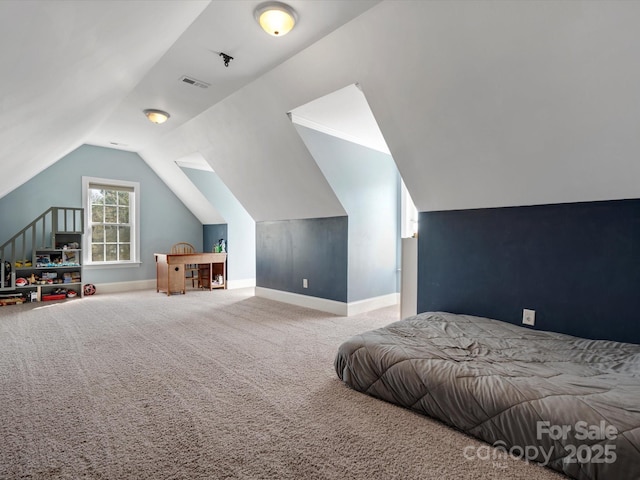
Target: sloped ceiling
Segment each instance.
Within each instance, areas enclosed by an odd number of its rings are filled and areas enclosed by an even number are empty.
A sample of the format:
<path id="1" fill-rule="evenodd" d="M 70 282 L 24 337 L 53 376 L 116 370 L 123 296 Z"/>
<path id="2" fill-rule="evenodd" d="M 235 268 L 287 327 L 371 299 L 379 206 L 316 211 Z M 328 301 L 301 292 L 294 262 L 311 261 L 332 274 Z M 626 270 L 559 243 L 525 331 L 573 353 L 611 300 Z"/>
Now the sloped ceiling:
<path id="1" fill-rule="evenodd" d="M 640 63 L 635 60 L 640 43 L 637 27 L 640 16 L 640 2 L 435 2 L 391 1 L 380 3 L 204 112 L 143 152 L 148 162 L 199 150 L 256 220 L 339 214 L 337 203 L 324 197 L 326 189 L 315 189 L 324 180 L 314 172 L 313 160 L 298 141 L 284 115 L 300 105 L 356 82 L 360 85 L 412 197 L 419 211 L 492 207 L 629 198 L 640 196 L 637 126 L 640 122 Z"/>
<path id="2" fill-rule="evenodd" d="M 261 67 L 256 77 L 237 80 L 238 89 L 184 117 L 177 111 L 175 125 L 163 124 L 137 151 L 203 222 L 212 210 L 184 192 L 188 184 L 175 161 L 197 152 L 203 156 L 255 220 L 333 216 L 344 212 L 285 114 L 320 97 L 358 82 L 414 201 L 420 211 L 628 198 L 640 197 L 637 127 L 640 123 L 640 67 L 639 2 L 455 1 L 427 2 L 397 0 L 378 2 L 289 2 L 301 10 L 307 5 L 356 5 L 361 9 L 346 16 L 342 26 L 335 23 L 290 50 L 287 55 Z M 3 149 L 2 165 L 15 155 L 26 162 L 19 145 L 35 139 L 17 131 L 3 138 L 14 150 Z M 89 121 L 93 131 L 102 122 L 70 104 L 68 116 Z M 78 122 L 69 124 L 75 139 L 88 139 L 87 134 Z M 232 2 L 251 11 L 257 2 Z M 102 105 L 99 95 L 86 101 Z M 224 45 L 220 49 L 239 49 L 238 45 Z M 8 117 L 2 116 L 2 125 L 11 125 Z M 211 2 L 211 9 L 228 2 Z M 22 123 L 31 116 L 23 111 Z M 301 14 L 300 33 L 306 17 Z"/>
<path id="3" fill-rule="evenodd" d="M 0 163 L 3 173 L 0 179 L 0 198 L 88 140 L 94 131 L 99 128 L 119 106 L 122 99 L 131 92 L 208 4 L 204 1 L 172 2 L 149 2 L 145 1 L 111 2 L 22 1 L 4 0 L 0 3 L 0 48 L 3 74 L 0 78 L 1 105 L 0 116 Z"/>
<path id="4" fill-rule="evenodd" d="M 3 0 L 0 5 L 0 51 L 7 74 L 0 77 L 2 92 L 0 166 L 13 174 L 0 176 L 0 198 L 83 143 L 138 152 L 304 48 L 376 4 L 379 0 L 321 1 L 292 0 L 288 3 L 298 12 L 299 20 L 294 31 L 281 38 L 270 37 L 259 28 L 253 16 L 254 8 L 262 2 L 250 0 L 131 0 L 125 1 Z M 203 222 L 213 222 L 220 218 L 215 210 L 182 174 L 169 185 Z M 154 126 L 141 114 L 144 108 L 160 108 L 171 112 L 170 122 Z M 184 74 L 204 83 L 208 88 L 193 87 L 179 81 Z M 226 68 L 219 53 L 225 52 L 234 58 Z"/>
<path id="5" fill-rule="evenodd" d="M 295 123 L 381 152 L 386 154 L 390 153 L 379 127 L 361 90 L 358 85 L 353 84 L 312 101 L 294 109 L 290 113 L 291 120 Z"/>

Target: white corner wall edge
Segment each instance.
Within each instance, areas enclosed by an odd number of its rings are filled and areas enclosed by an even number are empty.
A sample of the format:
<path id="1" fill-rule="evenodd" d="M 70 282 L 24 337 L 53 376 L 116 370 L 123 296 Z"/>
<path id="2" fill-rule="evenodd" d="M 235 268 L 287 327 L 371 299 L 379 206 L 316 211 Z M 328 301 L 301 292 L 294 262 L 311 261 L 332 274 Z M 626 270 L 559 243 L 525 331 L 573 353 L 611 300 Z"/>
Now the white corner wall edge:
<path id="1" fill-rule="evenodd" d="M 418 238 L 410 237 L 412 238 L 402 238 L 401 242 L 401 282 L 400 309 L 401 319 L 403 319 L 417 314 L 417 301 L 418 259 Z"/>
<path id="2" fill-rule="evenodd" d="M 255 294 L 256 296 L 294 305 L 326 312 L 341 316 L 351 316 L 377 309 L 398 304 L 399 295 L 395 293 L 349 303 L 337 301 L 293 293 L 261 287 L 255 287 Z"/>

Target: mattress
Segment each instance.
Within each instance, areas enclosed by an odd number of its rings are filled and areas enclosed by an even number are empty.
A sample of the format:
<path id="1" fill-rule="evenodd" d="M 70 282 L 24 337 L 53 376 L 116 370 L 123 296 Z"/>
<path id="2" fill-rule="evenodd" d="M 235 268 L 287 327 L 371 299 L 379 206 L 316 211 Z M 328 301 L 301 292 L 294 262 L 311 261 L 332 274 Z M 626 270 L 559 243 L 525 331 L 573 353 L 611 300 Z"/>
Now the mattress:
<path id="1" fill-rule="evenodd" d="M 640 345 L 600 340 L 589 340 L 551 332 L 540 331 L 486 318 L 429 311 L 353 337 L 340 346 L 335 361 L 335 369 L 340 379 L 353 389 L 432 417 L 495 446 L 494 455 L 510 455 L 541 464 L 577 479 L 640 479 Z M 473 456 L 473 451 L 465 451 L 460 455 Z"/>

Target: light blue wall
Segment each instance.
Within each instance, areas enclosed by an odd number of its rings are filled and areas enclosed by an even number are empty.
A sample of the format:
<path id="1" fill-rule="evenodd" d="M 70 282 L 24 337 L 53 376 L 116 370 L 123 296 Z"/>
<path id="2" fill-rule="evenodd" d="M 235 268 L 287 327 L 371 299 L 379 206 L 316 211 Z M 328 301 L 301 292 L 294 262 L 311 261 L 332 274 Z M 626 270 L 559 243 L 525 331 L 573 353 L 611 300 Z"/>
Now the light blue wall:
<path id="1" fill-rule="evenodd" d="M 112 268 L 86 267 L 83 272 L 85 283 L 104 283 L 151 279 L 156 278 L 154 252 L 167 252 L 173 243 L 184 241 L 191 243 L 198 249 L 202 248 L 203 228 L 199 221 L 168 188 L 137 154 L 113 149 L 83 145 L 60 160 L 0 200 L 0 244 L 5 242 L 51 206 L 82 207 L 82 176 L 140 182 L 140 249 L 142 263 L 140 267 Z"/>
<path id="2" fill-rule="evenodd" d="M 236 198 L 215 172 L 186 168 L 181 168 L 184 172 L 227 222 L 228 234 L 227 242 L 228 262 L 228 280 L 249 280 L 253 281 L 256 277 L 256 229 L 255 222 Z M 205 250 L 210 251 L 213 245 L 205 245 Z"/>
<path id="3" fill-rule="evenodd" d="M 400 177 L 395 164 L 391 156 L 296 124 L 297 130 L 348 214 L 348 301 L 352 302 L 398 292 L 399 247 L 400 237 Z"/>

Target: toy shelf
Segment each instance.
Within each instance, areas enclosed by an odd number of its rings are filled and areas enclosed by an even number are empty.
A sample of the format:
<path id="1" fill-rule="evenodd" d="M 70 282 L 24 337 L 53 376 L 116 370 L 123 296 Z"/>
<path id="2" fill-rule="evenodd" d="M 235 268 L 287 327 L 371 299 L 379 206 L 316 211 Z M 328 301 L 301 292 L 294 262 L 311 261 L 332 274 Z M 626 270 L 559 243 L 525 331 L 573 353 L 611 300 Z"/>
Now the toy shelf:
<path id="1" fill-rule="evenodd" d="M 0 247 L 0 287 L 0 298 L 11 298 L 3 304 L 19 303 L 25 301 L 61 300 L 67 298 L 79 298 L 83 296 L 82 279 L 82 260 L 83 208 L 52 207 Z"/>

